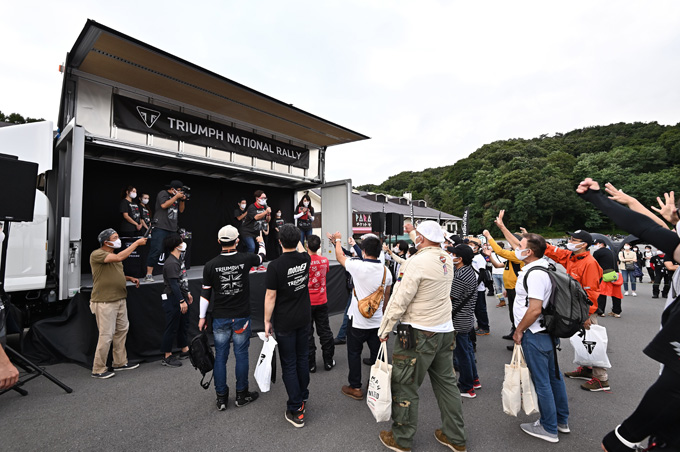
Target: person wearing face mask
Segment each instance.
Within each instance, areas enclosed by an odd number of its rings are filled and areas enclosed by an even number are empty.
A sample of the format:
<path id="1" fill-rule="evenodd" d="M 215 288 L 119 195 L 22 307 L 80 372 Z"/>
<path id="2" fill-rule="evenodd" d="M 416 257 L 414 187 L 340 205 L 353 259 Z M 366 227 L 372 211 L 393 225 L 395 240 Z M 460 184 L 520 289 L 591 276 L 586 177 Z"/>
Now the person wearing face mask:
<path id="1" fill-rule="evenodd" d="M 311 203 L 311 199 L 306 193 L 300 201 L 296 209 L 294 217 L 296 219 L 298 228 L 301 232 L 301 242 L 304 246 L 306 237 L 312 234 L 312 224 L 314 220 L 314 209 Z"/>
<path id="2" fill-rule="evenodd" d="M 490 325 L 486 303 L 486 287 L 481 277 L 478 277 L 478 287 L 477 300 L 475 304 L 475 316 L 477 320 L 477 327 L 472 334 L 483 336 L 490 334 Z M 486 271 L 486 259 L 481 253 L 481 240 L 475 237 L 469 239 L 468 245 L 472 250 L 474 255 L 472 263 L 472 266 L 478 275 L 482 270 Z M 476 342 L 476 338 L 472 338 L 473 342 Z"/>
<path id="3" fill-rule="evenodd" d="M 153 282 L 153 268 L 157 263 L 162 252 L 163 242 L 166 236 L 178 231 L 178 214 L 184 212 L 186 196 L 183 191 L 184 184 L 178 180 L 172 180 L 166 189 L 159 192 L 156 198 L 154 219 L 156 222 L 154 230 L 152 234 L 149 254 L 147 258 L 147 273 L 143 282 Z"/>
<path id="4" fill-rule="evenodd" d="M 645 250 L 643 255 L 644 261 L 644 266 L 646 269 L 650 278 L 650 282 L 653 282 L 655 277 L 654 270 L 652 266 L 651 265 L 651 260 L 654 255 L 652 251 L 652 247 L 648 245 L 646 247 L 645 245 Z"/>
<path id="5" fill-rule="evenodd" d="M 471 266 L 473 257 L 473 253 L 469 246 L 461 244 L 454 247 L 449 247 L 448 251 L 452 253 L 454 272 L 450 295 L 452 306 L 452 317 L 455 330 L 456 344 L 454 351 L 454 356 L 457 361 L 460 374 L 458 385 L 462 397 L 471 398 L 476 398 L 475 389 L 482 389 L 477 371 L 475 354 L 470 339 L 470 333 L 474 326 L 474 309 L 477 296 L 477 276 Z"/>
<path id="6" fill-rule="evenodd" d="M 636 266 L 634 274 L 634 277 L 639 280 L 639 284 L 643 282 L 643 275 L 642 268 L 644 268 L 644 258 L 643 254 L 637 246 L 633 246 L 632 251 L 636 254 L 637 258 Z"/>
<path id="7" fill-rule="evenodd" d="M 161 296 L 163 309 L 165 313 L 166 323 L 163 338 L 161 344 L 161 352 L 165 355 L 160 364 L 170 367 L 180 367 L 182 364 L 176 356 L 172 354 L 173 341 L 177 340 L 177 345 L 181 350 L 180 357 L 188 357 L 189 348 L 186 333 L 188 322 L 188 306 L 193 302 L 193 298 L 188 288 L 184 263 L 180 257 L 182 252 L 186 251 L 186 245 L 179 234 L 172 234 L 164 239 L 164 251 L 166 256 L 163 267 L 164 290 Z"/>
<path id="8" fill-rule="evenodd" d="M 611 296 L 612 300 L 612 310 L 608 315 L 618 318 L 621 318 L 621 301 L 623 297 L 621 290 L 621 286 L 623 282 L 623 278 L 620 272 L 616 274 L 614 253 L 606 247 L 605 242 L 601 239 L 595 240 L 593 256 L 603 270 L 603 280 L 600 287 L 600 295 L 598 298 L 598 316 L 605 317 L 606 309 L 607 296 Z"/>
<path id="9" fill-rule="evenodd" d="M 636 253 L 632 251 L 630 244 L 626 243 L 618 255 L 619 263 L 619 269 L 623 275 L 624 296 L 629 296 L 628 287 L 628 281 L 630 280 L 633 298 L 637 296 L 636 291 L 636 280 L 634 275 L 635 269 L 635 264 L 637 261 L 637 257 Z"/>
<path id="10" fill-rule="evenodd" d="M 268 254 L 270 255 L 270 259 L 272 260 L 280 256 L 282 251 L 281 247 L 279 243 L 279 238 L 280 228 L 285 224 L 285 220 L 283 218 L 281 209 L 277 209 L 275 215 L 273 229 L 274 233 L 270 235 L 269 245 L 270 244 L 271 251 L 268 250 Z"/>
<path id="11" fill-rule="evenodd" d="M 554 245 L 547 245 L 544 255 L 552 259 L 566 268 L 566 273 L 575 279 L 585 291 L 591 303 L 589 310 L 590 317 L 584 324 L 584 329 L 589 329 L 591 324 L 598 324 L 598 299 L 600 295 L 600 285 L 603 274 L 602 268 L 588 250 L 593 241 L 591 234 L 583 230 L 579 230 L 572 232 L 568 232 L 569 238 L 566 249 L 561 249 Z M 581 385 L 582 389 L 593 392 L 610 390 L 607 370 L 603 368 L 578 367 L 576 371 L 564 373 L 567 378 L 588 380 Z M 503 219 L 505 211 L 501 210 L 495 222 L 509 243 L 516 248 L 519 240 L 504 226 Z"/>
<path id="12" fill-rule="evenodd" d="M 242 238 L 246 244 L 247 252 L 254 253 L 256 249 L 256 239 L 265 228 L 266 216 L 271 214 L 271 208 L 267 206 L 267 195 L 261 190 L 254 191 L 255 202 L 247 207 L 246 216 L 244 217 L 241 229 Z"/>
<path id="13" fill-rule="evenodd" d="M 120 228 L 120 235 L 123 237 L 131 237 L 142 234 L 140 231 L 145 225 L 141 215 L 141 210 L 137 201 L 137 192 L 135 187 L 131 186 L 127 186 L 123 191 L 119 211 L 123 217 Z"/>
<path id="14" fill-rule="evenodd" d="M 121 241 L 117 232 L 110 228 L 101 232 L 98 236 L 100 247 L 91 253 L 90 262 L 93 278 L 93 286 L 90 301 L 90 310 L 95 315 L 99 334 L 93 363 L 92 378 L 106 379 L 114 376 L 116 371 L 128 370 L 137 368 L 140 364 L 130 365 L 128 362 L 125 343 L 129 326 L 126 302 L 127 292 L 126 281 L 130 281 L 139 288 L 139 280 L 133 277 L 125 276 L 122 262 L 138 247 L 146 244 L 147 238 L 140 238 L 118 254 L 113 251 L 121 248 Z M 106 363 L 112 344 L 113 346 L 113 372 L 109 371 Z"/>
<path id="15" fill-rule="evenodd" d="M 140 205 L 142 221 L 143 221 L 143 226 L 145 229 L 149 229 L 153 215 L 149 205 L 150 197 L 148 193 L 143 193 L 141 197 L 141 205 Z"/>

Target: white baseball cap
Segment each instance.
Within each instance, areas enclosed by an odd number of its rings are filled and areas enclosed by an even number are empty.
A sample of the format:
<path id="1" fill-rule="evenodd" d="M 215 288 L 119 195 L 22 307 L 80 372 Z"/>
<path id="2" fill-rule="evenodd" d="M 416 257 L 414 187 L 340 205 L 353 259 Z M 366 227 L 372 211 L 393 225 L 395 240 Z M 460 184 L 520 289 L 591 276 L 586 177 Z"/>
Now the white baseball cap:
<path id="1" fill-rule="evenodd" d="M 219 230 L 218 235 L 218 240 L 222 242 L 230 242 L 236 240 L 239 236 L 238 229 L 231 225 L 226 225 Z"/>
<path id="2" fill-rule="evenodd" d="M 416 228 L 417 233 L 418 232 L 429 241 L 437 243 L 441 243 L 445 241 L 444 233 L 440 226 L 437 222 L 430 220 L 421 222 Z"/>

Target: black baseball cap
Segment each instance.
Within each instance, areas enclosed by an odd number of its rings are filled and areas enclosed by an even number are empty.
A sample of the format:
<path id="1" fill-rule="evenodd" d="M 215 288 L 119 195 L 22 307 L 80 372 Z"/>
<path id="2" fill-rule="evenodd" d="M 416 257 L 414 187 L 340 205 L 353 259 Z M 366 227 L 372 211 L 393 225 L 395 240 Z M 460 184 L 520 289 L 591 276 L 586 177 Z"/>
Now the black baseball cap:
<path id="1" fill-rule="evenodd" d="M 168 186 L 166 187 L 168 188 L 172 188 L 176 189 L 181 188 L 184 186 L 183 182 L 179 180 L 172 180 Z"/>
<path id="2" fill-rule="evenodd" d="M 571 232 L 567 232 L 568 235 L 572 237 L 580 240 L 588 244 L 589 244 L 593 243 L 593 239 L 591 235 L 591 234 L 584 230 L 576 230 L 578 231 Z"/>
<path id="3" fill-rule="evenodd" d="M 606 245 L 606 242 L 602 239 L 595 239 L 594 244 L 601 244 Z"/>
<path id="4" fill-rule="evenodd" d="M 470 265 L 473 259 L 474 254 L 470 246 L 461 244 L 453 247 L 452 255 L 453 254 L 462 259 L 464 265 Z"/>

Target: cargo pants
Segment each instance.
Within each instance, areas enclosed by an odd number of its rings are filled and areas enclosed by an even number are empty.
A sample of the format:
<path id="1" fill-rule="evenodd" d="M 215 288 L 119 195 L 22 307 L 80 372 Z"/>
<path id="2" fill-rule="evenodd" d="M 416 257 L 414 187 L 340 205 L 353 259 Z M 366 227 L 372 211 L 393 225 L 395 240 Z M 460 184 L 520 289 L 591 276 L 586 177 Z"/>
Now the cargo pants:
<path id="1" fill-rule="evenodd" d="M 465 445 L 466 441 L 460 393 L 453 368 L 452 355 L 455 345 L 455 332 L 441 333 L 433 333 L 414 329 L 416 346 L 408 350 L 403 349 L 396 339 L 393 354 L 393 366 L 391 383 L 392 389 L 392 429 L 395 440 L 400 447 L 410 448 L 417 429 L 419 397 L 418 392 L 426 374 L 429 374 L 433 389 L 441 414 L 443 432 L 450 441 L 457 445 Z"/>

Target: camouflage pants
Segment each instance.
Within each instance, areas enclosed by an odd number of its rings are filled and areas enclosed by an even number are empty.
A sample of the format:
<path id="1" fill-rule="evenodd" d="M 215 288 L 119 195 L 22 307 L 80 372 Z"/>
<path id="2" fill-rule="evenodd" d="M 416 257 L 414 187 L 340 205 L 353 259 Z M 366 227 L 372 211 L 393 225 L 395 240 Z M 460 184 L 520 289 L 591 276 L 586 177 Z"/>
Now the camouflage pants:
<path id="1" fill-rule="evenodd" d="M 416 346 L 409 350 L 404 350 L 396 339 L 393 353 L 392 390 L 392 429 L 395 440 L 401 447 L 410 448 L 417 428 L 419 399 L 418 390 L 422 383 L 426 374 L 429 374 L 433 389 L 441 414 L 443 432 L 450 441 L 457 445 L 465 445 L 466 441 L 460 393 L 453 367 L 452 354 L 455 344 L 455 332 L 443 333 L 432 333 L 415 329 Z"/>

